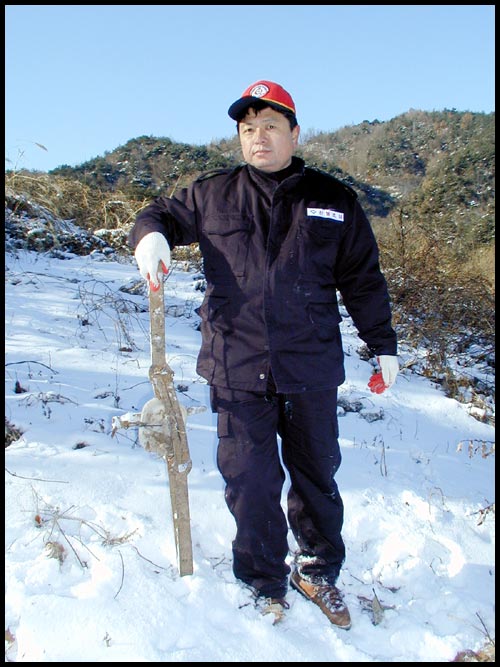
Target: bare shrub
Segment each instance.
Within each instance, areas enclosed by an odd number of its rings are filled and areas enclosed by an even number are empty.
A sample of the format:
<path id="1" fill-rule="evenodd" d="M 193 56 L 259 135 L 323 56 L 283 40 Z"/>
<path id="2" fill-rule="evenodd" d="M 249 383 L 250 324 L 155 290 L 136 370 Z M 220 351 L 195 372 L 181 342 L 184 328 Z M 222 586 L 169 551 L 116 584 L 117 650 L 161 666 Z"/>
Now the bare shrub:
<path id="1" fill-rule="evenodd" d="M 20 428 L 17 427 L 13 424 L 5 416 L 5 447 L 9 446 L 16 441 L 22 436 L 23 432 Z"/>
<path id="2" fill-rule="evenodd" d="M 42 173 L 21 171 L 6 173 L 6 189 L 23 194 L 26 201 L 32 200 L 46 208 L 54 217 L 72 221 L 81 228 L 92 232 L 99 229 L 107 229 L 130 228 L 134 221 L 137 214 L 148 201 L 136 199 L 118 191 L 111 193 L 102 191 L 97 187 L 88 185 L 78 180 Z"/>
<path id="3" fill-rule="evenodd" d="M 468 262 L 463 261 L 464 246 L 457 247 L 448 229 L 411 218 L 401 209 L 376 230 L 381 253 L 381 259 L 393 305 L 394 323 L 401 341 L 428 351 L 423 370 L 425 375 L 441 383 L 448 396 L 462 400 L 466 394 L 493 393 L 494 380 L 487 386 L 486 380 L 479 380 L 466 365 L 472 362 L 486 367 L 493 378 L 493 356 L 495 328 L 495 298 L 492 271 L 493 256 L 487 246 L 470 250 Z M 456 367 L 452 367 L 450 361 L 461 359 L 462 371 L 458 373 Z M 482 262 L 474 262 L 473 257 L 482 257 Z"/>

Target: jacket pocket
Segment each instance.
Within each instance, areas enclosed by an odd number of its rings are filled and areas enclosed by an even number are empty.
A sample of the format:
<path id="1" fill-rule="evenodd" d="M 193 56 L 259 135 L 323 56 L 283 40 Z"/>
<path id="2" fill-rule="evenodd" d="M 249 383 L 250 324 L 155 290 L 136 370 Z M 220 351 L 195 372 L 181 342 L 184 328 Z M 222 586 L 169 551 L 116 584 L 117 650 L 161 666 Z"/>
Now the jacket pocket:
<path id="1" fill-rule="evenodd" d="M 247 262 L 252 222 L 250 217 L 234 214 L 218 213 L 206 217 L 203 227 L 205 238 L 207 242 L 204 248 L 204 255 L 205 271 L 214 279 L 224 279 L 227 283 L 232 276 L 240 278 L 246 275 Z"/>
<path id="2" fill-rule="evenodd" d="M 333 341 L 340 338 L 339 324 L 342 320 L 336 303 L 312 302 L 307 305 L 308 316 L 310 321 L 314 326 L 319 340 L 324 341 Z"/>
<path id="3" fill-rule="evenodd" d="M 327 220 L 323 220 L 319 218 L 308 217 L 301 223 L 303 228 L 306 233 L 312 235 L 313 240 L 321 242 L 328 241 L 334 239 L 340 239 L 343 233 L 343 224 L 336 221 Z"/>
<path id="4" fill-rule="evenodd" d="M 205 296 L 205 298 L 200 308 L 198 309 L 198 313 L 202 319 L 202 333 L 208 333 L 209 329 L 213 333 L 217 332 L 225 334 L 232 330 L 233 327 L 231 314 L 229 313 L 230 303 L 229 296 L 217 295 L 210 293 Z"/>
<path id="5" fill-rule="evenodd" d="M 301 221 L 299 225 L 299 243 L 301 254 L 301 260 L 300 267 L 303 274 L 308 276 L 313 280 L 331 282 L 338 254 L 344 231 L 344 226 L 334 221 L 312 218 L 308 218 Z"/>

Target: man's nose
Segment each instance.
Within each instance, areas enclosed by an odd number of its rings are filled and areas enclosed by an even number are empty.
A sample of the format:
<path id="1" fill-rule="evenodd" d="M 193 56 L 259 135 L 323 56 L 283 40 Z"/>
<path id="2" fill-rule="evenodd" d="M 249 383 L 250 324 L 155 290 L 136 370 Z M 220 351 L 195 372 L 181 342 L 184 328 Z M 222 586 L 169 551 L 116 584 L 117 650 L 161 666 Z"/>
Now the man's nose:
<path id="1" fill-rule="evenodd" d="M 257 127 L 256 129 L 255 136 L 255 140 L 260 143 L 266 140 L 267 140 L 267 132 L 266 134 L 265 128 Z"/>

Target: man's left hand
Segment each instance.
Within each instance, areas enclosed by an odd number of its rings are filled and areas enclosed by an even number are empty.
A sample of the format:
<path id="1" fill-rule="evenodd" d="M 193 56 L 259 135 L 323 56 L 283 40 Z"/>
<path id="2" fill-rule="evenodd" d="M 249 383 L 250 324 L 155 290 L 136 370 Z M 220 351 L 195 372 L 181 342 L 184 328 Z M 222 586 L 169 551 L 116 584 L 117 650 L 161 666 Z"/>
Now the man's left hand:
<path id="1" fill-rule="evenodd" d="M 389 355 L 381 355 L 377 357 L 380 368 L 380 372 L 373 374 L 368 383 L 370 390 L 375 393 L 380 394 L 393 385 L 399 372 L 399 364 L 397 356 Z"/>

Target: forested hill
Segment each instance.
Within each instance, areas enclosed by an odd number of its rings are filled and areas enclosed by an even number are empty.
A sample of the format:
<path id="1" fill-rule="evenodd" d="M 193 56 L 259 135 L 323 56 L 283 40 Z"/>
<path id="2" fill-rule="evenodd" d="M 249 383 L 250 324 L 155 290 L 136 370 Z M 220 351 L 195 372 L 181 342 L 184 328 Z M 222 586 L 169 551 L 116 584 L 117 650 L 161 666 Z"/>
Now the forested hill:
<path id="1" fill-rule="evenodd" d="M 358 125 L 347 126 L 334 132 L 310 132 L 302 137 L 298 153 L 310 164 L 326 170 L 354 186 L 372 219 L 383 218 L 403 205 L 416 214 L 437 215 L 441 218 L 467 220 L 470 225 L 479 226 L 475 235 L 483 242 L 492 241 L 494 232 L 495 114 L 474 113 L 451 110 L 428 112 L 412 110 L 387 122 L 365 121 Z M 76 167 L 61 166 L 48 174 L 77 179 L 106 191 L 120 191 L 141 198 L 174 191 L 204 171 L 238 164 L 242 160 L 237 137 L 199 146 L 175 142 L 166 137 L 141 136 Z"/>

